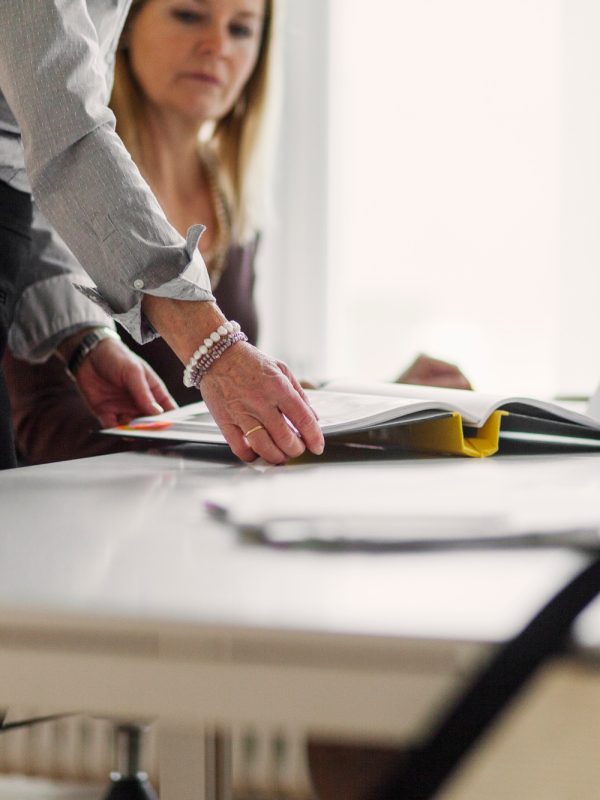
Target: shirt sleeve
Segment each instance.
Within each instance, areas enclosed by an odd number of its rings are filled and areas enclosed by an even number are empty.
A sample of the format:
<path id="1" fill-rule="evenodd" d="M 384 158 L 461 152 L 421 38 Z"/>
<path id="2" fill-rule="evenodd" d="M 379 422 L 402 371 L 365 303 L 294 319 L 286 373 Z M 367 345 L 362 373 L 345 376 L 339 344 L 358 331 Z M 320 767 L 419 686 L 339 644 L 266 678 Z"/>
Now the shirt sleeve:
<path id="1" fill-rule="evenodd" d="M 65 336 L 84 328 L 100 326 L 114 327 L 113 321 L 97 303 L 92 302 L 74 287 L 76 283 L 91 287 L 91 281 L 66 245 L 34 204 L 31 234 L 31 255 L 24 275 L 20 276 L 20 284 L 24 287 L 16 306 L 13 321 L 8 333 L 8 344 L 15 357 L 30 362 L 41 362 L 46 360 Z"/>
<path id="2" fill-rule="evenodd" d="M 0 86 L 21 129 L 26 166 L 35 201 L 97 286 L 85 293 L 128 329 L 140 344 L 157 335 L 141 315 L 141 302 L 144 293 L 190 300 L 213 300 L 208 273 L 197 247 L 203 226 L 192 226 L 185 241 L 171 225 L 116 134 L 114 117 L 107 105 L 109 86 L 106 75 L 106 55 L 83 0 L 0 0 Z"/>

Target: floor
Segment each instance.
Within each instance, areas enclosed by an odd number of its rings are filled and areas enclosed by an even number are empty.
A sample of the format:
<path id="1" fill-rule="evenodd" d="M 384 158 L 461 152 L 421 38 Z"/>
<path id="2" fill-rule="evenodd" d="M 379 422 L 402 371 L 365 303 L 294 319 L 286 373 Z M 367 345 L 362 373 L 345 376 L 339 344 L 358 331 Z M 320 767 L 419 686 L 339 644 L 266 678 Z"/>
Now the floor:
<path id="1" fill-rule="evenodd" d="M 0 778 L 0 800 L 100 800 L 106 788 L 101 786 L 51 782 L 43 779 L 10 776 Z"/>

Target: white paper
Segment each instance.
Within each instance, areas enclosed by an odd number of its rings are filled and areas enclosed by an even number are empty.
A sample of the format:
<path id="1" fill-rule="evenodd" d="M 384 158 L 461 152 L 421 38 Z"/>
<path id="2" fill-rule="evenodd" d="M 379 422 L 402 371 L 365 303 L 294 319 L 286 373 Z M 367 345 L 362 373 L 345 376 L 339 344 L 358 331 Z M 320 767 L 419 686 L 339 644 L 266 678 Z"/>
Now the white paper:
<path id="1" fill-rule="evenodd" d="M 431 414 L 458 411 L 466 424 L 481 427 L 494 411 L 511 403 L 527 404 L 534 417 L 536 410 L 555 414 L 564 420 L 584 425 L 592 430 L 600 430 L 600 422 L 567 407 L 546 401 L 515 397 L 508 398 L 462 390 L 400 384 L 356 384 L 344 382 L 333 382 L 323 390 L 306 392 L 318 415 L 320 427 L 325 435 L 356 432 L 414 414 Z M 113 434 L 150 437 L 160 439 L 221 444 L 227 444 L 205 403 L 199 401 L 156 416 L 135 419 L 126 430 L 114 428 L 104 432 Z M 162 430 L 151 427 L 158 422 L 170 422 L 169 428 Z M 151 426 L 144 431 L 143 425 Z M 137 431 L 135 425 L 143 426 Z"/>
<path id="2" fill-rule="evenodd" d="M 428 403 L 428 408 L 452 409 L 461 413 L 463 421 L 480 428 L 493 412 L 511 404 L 519 403 L 530 407 L 534 416 L 535 409 L 554 414 L 567 421 L 585 425 L 590 428 L 600 430 L 600 409 L 597 417 L 589 416 L 566 406 L 552 401 L 516 396 L 512 397 L 455 389 L 394 383 L 375 383 L 363 384 L 359 382 L 341 380 L 328 383 L 324 389 L 333 392 L 351 392 L 401 398 L 409 398 Z"/>
<path id="3" fill-rule="evenodd" d="M 480 460 L 394 464 L 360 464 L 328 465 L 275 470 L 259 479 L 244 480 L 236 485 L 209 491 L 206 497 L 207 507 L 219 507 L 229 522 L 241 529 L 266 531 L 274 542 L 306 538 L 388 541 L 495 539 L 536 535 L 572 537 L 578 545 L 584 532 L 586 543 L 600 545 L 597 531 L 600 526 L 600 470 L 592 476 L 585 461 L 550 461 L 504 459 L 496 461 Z"/>

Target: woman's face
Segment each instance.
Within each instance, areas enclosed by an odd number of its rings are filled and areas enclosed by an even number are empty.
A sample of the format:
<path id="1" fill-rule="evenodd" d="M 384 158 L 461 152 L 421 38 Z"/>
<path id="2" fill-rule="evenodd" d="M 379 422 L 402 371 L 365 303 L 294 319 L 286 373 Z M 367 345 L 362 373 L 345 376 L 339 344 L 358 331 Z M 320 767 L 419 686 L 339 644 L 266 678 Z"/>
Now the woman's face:
<path id="1" fill-rule="evenodd" d="M 198 123 L 223 118 L 235 104 L 254 69 L 261 44 L 265 0 L 147 0 L 131 23 L 127 39 L 133 73 L 150 102 L 164 110 L 170 110 Z"/>

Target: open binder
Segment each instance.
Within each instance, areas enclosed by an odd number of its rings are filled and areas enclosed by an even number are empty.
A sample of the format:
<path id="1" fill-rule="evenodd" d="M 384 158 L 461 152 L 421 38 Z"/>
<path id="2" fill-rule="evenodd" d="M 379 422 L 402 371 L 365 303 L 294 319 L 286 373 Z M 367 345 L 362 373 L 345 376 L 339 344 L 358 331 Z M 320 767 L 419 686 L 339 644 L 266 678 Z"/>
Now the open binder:
<path id="1" fill-rule="evenodd" d="M 600 448 L 600 422 L 585 414 L 554 402 L 521 397 L 505 397 L 461 390 L 399 384 L 354 384 L 335 382 L 324 389 L 307 393 L 315 409 L 328 444 L 362 448 L 483 457 L 492 455 L 509 443 L 512 451 L 520 444 L 525 448 L 533 441 L 538 446 L 559 446 L 565 448 Z M 204 403 L 199 402 L 156 416 L 136 419 L 129 424 L 104 431 L 110 434 L 216 445 L 227 445 Z"/>

